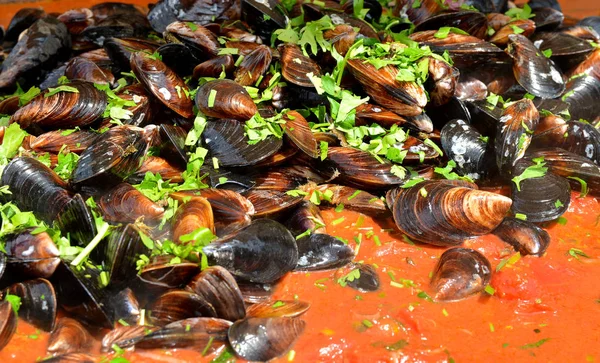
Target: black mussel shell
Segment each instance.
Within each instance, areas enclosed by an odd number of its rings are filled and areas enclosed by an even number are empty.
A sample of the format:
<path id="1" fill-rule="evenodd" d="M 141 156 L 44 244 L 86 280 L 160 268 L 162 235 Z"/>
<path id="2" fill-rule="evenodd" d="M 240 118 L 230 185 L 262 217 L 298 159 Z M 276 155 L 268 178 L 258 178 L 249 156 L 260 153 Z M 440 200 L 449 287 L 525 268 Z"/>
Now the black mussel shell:
<path id="1" fill-rule="evenodd" d="M 163 217 L 164 212 L 164 208 L 155 203 L 128 183 L 121 183 L 109 190 L 98 199 L 98 206 L 105 220 L 111 223 L 134 223 L 141 219 L 146 225 L 157 225 Z"/>
<path id="2" fill-rule="evenodd" d="M 530 93 L 538 97 L 545 98 L 555 98 L 561 95 L 565 89 L 565 84 L 562 73 L 554 64 L 539 51 L 531 41 L 521 34 L 513 34 L 509 36 L 507 52 L 514 59 L 513 70 L 514 75 L 519 84 Z"/>
<path id="3" fill-rule="evenodd" d="M 320 212 L 319 206 L 316 205 L 308 201 L 303 201 L 285 217 L 285 225 L 293 234 L 300 234 L 305 232 L 308 230 L 312 233 L 325 233 L 325 227 L 326 225 Z"/>
<path id="4" fill-rule="evenodd" d="M 47 17 L 38 20 L 27 30 L 3 62 L 0 74 L 0 89 L 5 88 L 13 87 L 18 80 L 22 87 L 25 87 L 38 76 L 43 69 L 52 69 L 57 63 L 59 54 L 70 47 L 70 36 L 66 27 L 64 24 L 52 17 Z M 21 78 L 25 78 L 26 82 L 21 82 Z"/>
<path id="5" fill-rule="evenodd" d="M 429 133 L 433 131 L 433 127 L 441 130 L 446 123 L 455 119 L 461 119 L 468 123 L 471 123 L 471 117 L 470 112 L 467 106 L 471 103 L 469 102 L 464 102 L 456 97 L 452 97 L 447 103 L 436 107 L 432 107 L 428 106 L 427 115 L 430 120 L 432 130 L 430 131 L 423 130 Z M 495 131 L 496 122 L 493 123 Z"/>
<path id="6" fill-rule="evenodd" d="M 526 255 L 532 255 L 541 256 L 544 254 L 550 243 L 550 235 L 543 229 L 530 222 L 514 218 L 505 218 L 501 224 L 492 233 L 497 236 L 505 242 L 509 244 L 523 256 Z"/>
<path id="7" fill-rule="evenodd" d="M 146 34 L 150 31 L 148 21 L 144 15 L 138 12 L 126 14 L 115 14 L 105 18 L 86 28 L 79 34 L 80 39 L 85 41 L 93 43 L 98 46 L 103 46 L 105 40 L 111 38 L 124 38 L 129 37 L 146 38 Z"/>
<path id="8" fill-rule="evenodd" d="M 502 108 L 491 105 L 485 100 L 481 100 L 481 101 L 465 102 L 465 105 L 468 110 L 470 118 L 470 124 L 484 136 L 489 136 L 491 142 L 495 136 L 500 117 L 502 116 L 503 110 Z"/>
<path id="9" fill-rule="evenodd" d="M 14 284 L 6 288 L 9 294 L 21 297 L 21 305 L 19 311 L 19 317 L 25 320 L 41 330 L 49 332 L 54 328 L 58 306 L 57 305 L 57 300 L 54 288 L 47 280 L 40 278 Z"/>
<path id="10" fill-rule="evenodd" d="M 121 322 L 125 322 L 132 325 L 138 324 L 140 320 L 141 311 L 139 302 L 133 292 L 130 288 L 126 288 L 116 293 L 113 292 L 114 295 L 107 297 L 103 303 L 109 307 L 113 314 L 113 320 Z M 114 291 L 114 286 L 109 287 Z M 129 282 L 130 282 L 134 279 L 132 278 Z"/>
<path id="11" fill-rule="evenodd" d="M 177 348 L 188 348 L 205 349 L 210 345 L 208 352 L 217 349 L 227 342 L 227 332 L 232 323 L 227 320 L 209 317 L 195 317 L 173 322 L 167 325 L 142 337 L 135 345 L 136 349 L 153 349 L 160 348 L 164 349 Z"/>
<path id="12" fill-rule="evenodd" d="M 600 133 L 592 124 L 576 121 L 571 121 L 550 129 L 542 133 L 535 135 L 532 142 L 534 146 L 543 148 L 550 147 L 558 147 L 589 159 L 600 166 Z"/>
<path id="13" fill-rule="evenodd" d="M 0 301 L 0 351 L 9 343 L 13 336 L 16 331 L 17 325 L 17 315 L 14 310 L 11 303 L 7 301 Z"/>
<path id="14" fill-rule="evenodd" d="M 193 50 L 192 54 L 200 56 L 202 60 L 208 58 L 217 57 L 220 46 L 216 35 L 206 27 L 188 22 L 181 22 L 177 21 L 168 25 L 166 29 L 166 34 L 169 36 L 173 36 Z"/>
<path id="15" fill-rule="evenodd" d="M 347 279 L 346 284 L 350 287 L 361 292 L 373 292 L 379 290 L 380 286 L 380 279 L 378 274 L 374 266 L 369 264 L 361 263 L 354 263 L 347 266 L 344 269 L 340 270 L 344 272 L 349 271 L 357 271 L 359 272 L 358 276 L 357 276 L 352 279 Z"/>
<path id="16" fill-rule="evenodd" d="M 91 326 L 109 329 L 113 327 L 113 318 L 112 313 L 102 302 L 108 292 L 105 288 L 100 286 L 100 281 L 99 277 L 100 271 L 95 268 L 84 265 L 78 267 L 72 266 L 67 260 L 60 263 L 51 280 L 56 290 L 60 306 L 72 316 L 77 318 L 82 322 Z"/>
<path id="17" fill-rule="evenodd" d="M 242 20 L 249 24 L 252 24 L 257 34 L 266 40 L 271 39 L 272 32 L 277 29 L 285 28 L 288 20 L 285 14 L 285 9 L 276 1 L 272 0 L 268 1 L 242 0 L 241 3 L 241 8 Z"/>
<path id="18" fill-rule="evenodd" d="M 560 4 L 558 0 L 529 0 L 528 3 L 532 10 L 536 10 L 542 8 L 548 7 L 554 9 L 558 11 L 562 11 Z"/>
<path id="19" fill-rule="evenodd" d="M 445 246 L 459 245 L 465 240 L 475 236 L 489 233 L 499 225 L 511 207 L 511 199 L 499 194 L 473 189 L 474 184 L 462 181 L 434 180 L 422 182 L 410 188 L 398 189 L 392 208 L 394 219 L 398 228 L 405 234 L 414 240 L 430 244 Z"/>
<path id="20" fill-rule="evenodd" d="M 163 326 L 176 321 L 196 317 L 217 317 L 217 314 L 213 306 L 202 296 L 190 291 L 184 290 L 171 290 L 158 297 L 151 305 L 152 316 L 152 320 L 156 325 Z"/>
<path id="21" fill-rule="evenodd" d="M 83 30 L 89 26 L 93 25 L 95 21 L 93 12 L 87 8 L 81 8 L 77 9 L 73 9 L 69 10 L 57 16 L 57 19 L 64 23 L 67 27 L 71 35 L 76 35 L 80 34 Z"/>
<path id="22" fill-rule="evenodd" d="M 20 278 L 27 277 L 32 277 L 49 278 L 54 272 L 57 266 L 60 261 L 58 248 L 48 234 L 44 232 L 33 234 L 34 228 L 30 228 L 15 234 L 7 235 L 3 237 L 4 249 L 6 256 L 7 264 L 13 276 L 18 274 Z"/>
<path id="23" fill-rule="evenodd" d="M 187 131 L 181 127 L 175 125 L 161 124 L 160 127 L 160 135 L 162 143 L 161 148 L 161 157 L 176 163 L 181 167 L 185 167 L 189 159 L 186 150 L 185 142 L 187 134 Z"/>
<path id="24" fill-rule="evenodd" d="M 140 51 L 144 51 L 152 53 L 159 47 L 159 44 L 148 40 L 136 38 L 110 38 L 105 40 L 103 46 L 106 52 L 112 61 L 120 70 L 125 71 L 130 69 L 130 62 L 131 54 Z"/>
<path id="25" fill-rule="evenodd" d="M 483 140 L 483 136 L 473 127 L 464 121 L 459 119 L 455 119 L 447 123 L 441 130 L 441 143 L 444 151 L 447 156 L 456 163 L 456 169 L 460 174 L 465 175 L 474 180 L 484 179 L 490 171 L 490 162 L 493 162 L 493 153 L 489 152 L 488 143 Z"/>
<path id="26" fill-rule="evenodd" d="M 302 201 L 302 197 L 288 194 L 287 192 L 294 189 L 306 183 L 306 178 L 290 175 L 286 171 L 281 169 L 266 172 L 257 178 L 255 186 L 251 189 L 245 192 L 244 195 L 254 207 L 255 217 L 259 217 L 272 216 L 284 211 L 298 204 Z"/>
<path id="27" fill-rule="evenodd" d="M 567 83 L 567 87 L 564 95 L 564 99 L 569 105 L 569 112 L 572 120 L 586 120 L 593 123 L 600 115 L 600 105 L 597 101 L 600 97 L 600 80 L 595 77 L 585 75 L 585 76 L 575 78 Z"/>
<path id="28" fill-rule="evenodd" d="M 267 361 L 282 355 L 286 353 L 305 329 L 305 321 L 293 318 L 246 318 L 236 322 L 229 328 L 228 335 L 228 339 L 231 346 L 237 355 L 241 358 L 252 361 Z"/>
<path id="29" fill-rule="evenodd" d="M 277 282 L 273 283 L 256 283 L 238 279 L 238 286 L 243 296 L 245 302 L 251 305 L 252 304 L 266 302 L 271 301 L 271 297 L 276 287 Z"/>
<path id="30" fill-rule="evenodd" d="M 490 263 L 480 252 L 467 248 L 453 248 L 444 252 L 441 256 L 436 266 L 430 283 L 434 292 L 434 299 L 442 301 L 451 301 L 460 300 L 469 296 L 483 291 L 490 281 L 492 272 Z"/>
<path id="31" fill-rule="evenodd" d="M 317 142 L 308 122 L 301 114 L 296 111 L 290 111 L 285 114 L 284 119 L 285 123 L 281 125 L 284 132 L 297 147 L 309 156 L 313 158 L 318 158 L 319 152 Z"/>
<path id="32" fill-rule="evenodd" d="M 99 136 L 95 143 L 83 152 L 71 177 L 71 184 L 76 186 L 83 185 L 95 185 L 108 188 L 121 182 L 135 172 L 140 166 L 142 159 L 146 152 L 148 145 L 145 135 L 145 130 L 137 127 L 127 125 L 114 127 Z"/>
<path id="33" fill-rule="evenodd" d="M 525 215 L 528 222 L 543 222 L 555 220 L 563 214 L 568 208 L 571 196 L 569 182 L 564 178 L 551 173 L 547 173 L 540 177 L 527 179 L 520 181 L 519 185 L 514 181 L 511 186 L 511 196 L 513 203 L 511 210 L 515 214 Z M 521 175 L 526 168 L 535 164 L 527 159 L 523 159 L 516 164 L 513 173 L 516 176 Z"/>
<path id="34" fill-rule="evenodd" d="M 84 327 L 76 320 L 66 317 L 59 318 L 59 320 L 55 328 L 50 335 L 47 351 L 50 354 L 54 356 L 60 356 L 65 354 L 83 352 L 89 351 L 94 343 L 93 338 L 85 327 Z"/>
<path id="35" fill-rule="evenodd" d="M 99 134 L 95 132 L 86 130 L 57 130 L 53 131 L 47 132 L 36 137 L 30 144 L 32 149 L 39 152 L 59 153 L 65 144 L 67 150 L 78 154 L 93 144 Z"/>
<path id="36" fill-rule="evenodd" d="M 325 270 L 339 268 L 345 266 L 353 260 L 355 256 L 354 250 L 337 238 L 327 234 L 317 233 L 312 233 L 308 235 L 297 240 L 298 252 L 298 262 L 294 270 L 301 270 L 312 271 Z"/>
<path id="37" fill-rule="evenodd" d="M 443 3 L 433 0 L 425 0 L 420 2 L 410 1 L 401 1 L 397 2 L 393 12 L 398 15 L 402 8 L 406 8 L 406 14 L 411 22 L 417 26 L 429 18 L 438 14 L 444 11 L 445 7 Z"/>
<path id="38" fill-rule="evenodd" d="M 78 92 L 71 92 L 63 91 L 47 97 L 49 90 L 46 91 L 39 95 L 26 105 L 18 110 L 11 118 L 11 122 L 17 122 L 23 129 L 28 128 L 50 130 L 87 126 L 99 119 L 105 110 L 107 98 L 105 93 L 96 89 L 92 83 L 81 81 L 72 81 L 65 86 L 73 87 Z"/>
<path id="39" fill-rule="evenodd" d="M 579 21 L 577 25 L 589 27 L 593 28 L 596 32 L 600 34 L 600 16 L 589 16 Z"/>
<path id="40" fill-rule="evenodd" d="M 184 118 L 189 118 L 193 116 L 193 103 L 189 95 L 189 91 L 188 87 L 183 80 L 160 60 L 152 57 L 146 53 L 142 52 L 136 52 L 131 55 L 130 64 L 132 70 L 136 76 L 149 92 L 153 94 L 165 106 Z"/>
<path id="41" fill-rule="evenodd" d="M 252 99 L 248 93 L 243 87 L 231 80 L 224 79 L 207 82 L 198 89 L 195 100 L 197 108 L 205 115 L 218 118 L 232 118 L 242 121 L 246 121 L 256 114 L 258 110 Z"/>
<path id="42" fill-rule="evenodd" d="M 197 57 L 191 49 L 184 44 L 180 43 L 168 43 L 160 46 L 157 50 L 161 57 L 163 63 L 178 75 L 183 76 L 190 75 L 193 71 L 194 67 L 202 61 L 202 58 Z"/>
<path id="43" fill-rule="evenodd" d="M 295 239 L 285 227 L 277 222 L 267 219 L 260 219 L 252 222 L 249 226 L 244 228 L 232 236 L 210 244 L 203 249 L 208 258 L 209 265 L 220 265 L 236 276 L 250 281 L 268 283 L 277 280 L 296 267 L 298 259 L 298 251 Z"/>
<path id="44" fill-rule="evenodd" d="M 315 188 L 322 193 L 331 193 L 330 204 L 338 206 L 338 205 L 343 204 L 345 209 L 353 210 L 362 213 L 373 216 L 381 216 L 387 214 L 389 211 L 384 202 L 378 197 L 366 191 L 342 185 L 330 184 L 320 184 Z M 324 203 L 327 202 L 323 200 L 320 202 Z M 299 232 L 303 232 L 307 229 L 305 229 Z"/>
<path id="45" fill-rule="evenodd" d="M 140 272 L 137 278 L 139 287 L 136 291 L 137 297 L 141 299 L 147 295 L 153 298 L 164 292 L 169 290 L 184 287 L 199 271 L 198 264 L 185 260 L 179 263 L 171 263 L 173 256 L 166 255 L 153 258 Z"/>
<path id="46" fill-rule="evenodd" d="M 531 133 L 535 130 L 539 121 L 539 112 L 531 100 L 527 99 L 522 99 L 512 104 L 504 110 L 498 122 L 495 140 L 495 145 L 496 163 L 498 167 L 502 172 L 510 174 L 515 163 L 523 157 L 532 139 Z"/>
<path id="47" fill-rule="evenodd" d="M 588 42 L 584 40 L 571 35 L 560 32 L 540 32 L 542 33 L 537 33 L 530 39 L 539 50 L 544 51 L 551 50 L 551 59 L 555 61 L 563 70 L 567 70 L 578 64 L 585 59 L 586 56 L 591 53 L 594 49 Z"/>
<path id="48" fill-rule="evenodd" d="M 107 241 L 97 248 L 99 254 L 94 256 L 98 261 L 102 262 L 109 273 L 111 286 L 121 286 L 130 283 L 135 277 L 137 272 L 136 267 L 136 262 L 141 254 L 146 254 L 151 251 L 145 246 L 140 235 L 142 232 L 136 225 L 130 224 L 117 227 L 111 231 Z"/>
<path id="49" fill-rule="evenodd" d="M 219 266 L 212 266 L 202 271 L 199 275 L 195 276 L 187 286 L 188 289 L 203 297 L 209 303 L 213 306 L 216 312 L 216 316 L 225 320 L 234 321 L 244 318 L 246 314 L 245 304 L 240 290 L 233 276 L 225 269 Z"/>
<path id="50" fill-rule="evenodd" d="M 442 27 L 453 27 L 458 28 L 468 33 L 472 36 L 483 39 L 486 35 L 488 24 L 487 18 L 484 13 L 473 11 L 462 11 L 460 12 L 451 12 L 443 13 L 433 16 L 418 24 L 414 31 L 433 30 L 437 30 Z"/>
<path id="51" fill-rule="evenodd" d="M 561 11 L 548 7 L 542 7 L 535 10 L 533 19 L 532 19 L 535 23 L 537 31 L 551 31 L 555 30 L 561 26 L 564 19 L 564 15 Z"/>
<path id="52" fill-rule="evenodd" d="M 232 167 L 249 166 L 254 165 L 274 154 L 282 147 L 282 140 L 274 136 L 269 136 L 264 140 L 253 144 L 249 144 L 248 139 L 245 133 L 245 128 L 243 123 L 239 121 L 231 119 L 223 119 L 221 120 L 208 122 L 204 131 L 201 136 L 202 144 L 209 152 L 209 156 L 217 159 L 220 167 Z"/>
<path id="53" fill-rule="evenodd" d="M 45 17 L 47 15 L 42 8 L 22 8 L 14 14 L 9 24 L 4 33 L 4 42 L 16 42 L 20 34 L 34 24 L 38 20 Z"/>
<path id="54" fill-rule="evenodd" d="M 283 317 L 292 318 L 297 317 L 305 313 L 311 307 L 309 302 L 298 300 L 277 300 L 275 303 L 271 302 L 265 302 L 253 304 L 247 309 L 247 316 L 257 318 L 268 318 Z"/>

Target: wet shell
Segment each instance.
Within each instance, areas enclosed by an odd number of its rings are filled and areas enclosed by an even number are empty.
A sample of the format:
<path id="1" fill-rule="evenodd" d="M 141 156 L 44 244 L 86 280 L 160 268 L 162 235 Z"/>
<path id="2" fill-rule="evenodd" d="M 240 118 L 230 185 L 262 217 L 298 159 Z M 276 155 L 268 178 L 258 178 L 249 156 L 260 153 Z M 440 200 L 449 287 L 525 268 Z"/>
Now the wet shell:
<path id="1" fill-rule="evenodd" d="M 196 105 L 201 112 L 208 116 L 219 118 L 232 118 L 242 121 L 246 121 L 256 114 L 258 110 L 252 99 L 248 93 L 244 88 L 233 81 L 224 79 L 211 81 L 206 83 L 199 88 L 195 99 Z"/>
<path id="2" fill-rule="evenodd" d="M 514 218 L 506 218 L 492 233 L 497 236 L 510 245 L 523 256 L 530 255 L 542 256 L 544 254 L 550 243 L 550 235 L 543 229 L 530 222 Z"/>
<path id="3" fill-rule="evenodd" d="M 424 181 L 410 188 L 399 189 L 396 199 L 393 203 L 393 214 L 397 227 L 405 234 L 414 240 L 435 245 L 448 246 L 457 245 L 470 238 L 489 233 L 500 224 L 513 203 L 510 198 L 494 193 L 472 189 L 473 184 L 457 181 L 450 181 L 438 180 L 436 181 Z"/>
<path id="4" fill-rule="evenodd" d="M 19 311 L 19 317 L 23 319 L 41 330 L 49 332 L 54 328 L 58 308 L 57 303 L 57 298 L 53 287 L 48 280 L 40 278 L 14 284 L 8 287 L 7 293 L 21 297 L 21 305 Z"/>
<path id="5" fill-rule="evenodd" d="M 49 278 L 53 273 L 60 261 L 58 248 L 50 237 L 46 232 L 31 234 L 34 228 L 28 228 L 17 234 L 3 236 L 4 249 L 10 269 L 15 273 L 24 274 L 19 277 L 34 277 Z"/>
<path id="6" fill-rule="evenodd" d="M 314 87 L 313 83 L 308 75 L 311 74 L 318 77 L 321 75 L 321 69 L 317 63 L 303 54 L 300 48 L 296 45 L 288 43 L 279 48 L 282 70 L 282 75 L 285 80 L 296 85 L 304 87 Z"/>
<path id="7" fill-rule="evenodd" d="M 565 83 L 562 74 L 552 61 L 545 57 L 535 46 L 531 41 L 521 34 L 513 34 L 509 36 L 507 52 L 514 59 L 513 70 L 514 75 L 519 84 L 530 93 L 538 97 L 545 98 L 555 98 L 561 95 L 565 89 Z"/>
<path id="8" fill-rule="evenodd" d="M 152 349 L 161 348 L 165 349 L 174 348 L 192 348 L 204 350 L 208 353 L 219 349 L 227 340 L 227 332 L 232 323 L 226 320 L 215 318 L 202 317 L 198 318 L 189 318 L 171 323 L 167 325 L 159 330 L 151 332 L 145 336 L 135 344 L 136 349 Z"/>
<path id="9" fill-rule="evenodd" d="M 82 130 L 58 130 L 54 131 L 50 131 L 38 136 L 32 141 L 30 145 L 33 150 L 41 152 L 58 153 L 63 149 L 63 145 L 66 145 L 65 149 L 70 152 L 79 153 L 88 148 L 96 139 L 100 135 L 97 133 L 92 131 Z"/>
<path id="10" fill-rule="evenodd" d="M 456 163 L 456 168 L 458 172 L 469 177 L 474 180 L 481 179 L 486 176 L 490 168 L 489 164 L 493 159 L 493 155 L 488 150 L 488 144 L 482 140 L 482 135 L 473 127 L 462 120 L 456 119 L 447 123 L 441 130 L 441 143 L 444 151 L 447 156 Z"/>
<path id="11" fill-rule="evenodd" d="M 505 25 L 495 33 L 489 40 L 492 43 L 499 46 L 506 46 L 508 43 L 508 36 L 517 32 L 523 36 L 528 37 L 532 35 L 536 29 L 536 25 L 534 21 L 526 19 L 517 19 Z"/>
<path id="12" fill-rule="evenodd" d="M 319 154 L 317 142 L 313 133 L 308 123 L 304 117 L 296 111 L 290 111 L 285 114 L 284 119 L 285 123 L 281 125 L 282 128 L 285 133 L 297 147 L 309 156 L 313 158 L 317 158 Z"/>
<path id="13" fill-rule="evenodd" d="M 109 70 L 100 68 L 100 67 L 90 60 L 82 57 L 75 57 L 68 62 L 65 69 L 65 76 L 70 80 L 77 80 L 86 81 L 92 83 L 110 85 L 115 83 L 115 79 L 113 74 Z"/>
<path id="14" fill-rule="evenodd" d="M 102 346 L 101 351 L 106 352 L 110 351 L 114 345 L 115 345 L 121 348 L 127 348 L 132 346 L 143 339 L 147 335 L 161 328 L 157 327 L 153 327 L 140 325 L 133 325 L 125 326 L 119 325 L 105 335 L 102 340 Z"/>
<path id="15" fill-rule="evenodd" d="M 207 228 L 213 233 L 215 232 L 214 223 L 214 218 L 211 206 L 207 199 L 200 197 L 194 197 L 178 208 L 176 215 L 174 216 L 173 237 L 174 241 L 178 243 L 194 243 L 194 241 L 186 239 L 182 241 L 182 237 L 187 235 L 201 228 Z"/>
<path id="16" fill-rule="evenodd" d="M 569 105 L 569 111 L 572 120 L 578 120 L 582 119 L 592 122 L 598 118 L 600 114 L 600 104 L 595 100 L 598 100 L 600 96 L 600 79 L 590 76 L 585 75 L 574 79 L 568 82 L 566 90 L 565 89 L 564 99 Z"/>
<path id="17" fill-rule="evenodd" d="M 199 53 L 211 58 L 217 55 L 220 47 L 216 35 L 202 25 L 190 23 L 193 27 L 188 25 L 188 23 L 176 21 L 170 24 L 166 27 L 166 32 L 174 35 L 179 39 L 183 41 L 186 45 L 197 49 Z"/>
<path id="18" fill-rule="evenodd" d="M 272 58 L 271 51 L 267 46 L 262 46 L 257 48 L 245 56 L 235 72 L 235 82 L 243 86 L 254 86 L 261 76 L 263 76 L 270 66 Z"/>
<path id="19" fill-rule="evenodd" d="M 286 353 L 292 346 L 296 340 L 302 333 L 305 327 L 305 322 L 301 320 L 292 318 L 247 318 L 238 321 L 231 326 L 228 333 L 229 342 L 236 354 L 241 358 L 252 361 L 267 361 L 282 355 Z"/>
<path id="20" fill-rule="evenodd" d="M 459 12 L 451 12 L 443 13 L 429 17 L 418 25 L 415 29 L 415 31 L 431 30 L 437 30 L 442 27 L 454 27 L 462 30 L 477 38 L 484 38 L 487 32 L 488 22 L 487 17 L 483 13 L 475 11 L 461 11 Z"/>
<path id="21" fill-rule="evenodd" d="M 297 240 L 298 252 L 298 261 L 295 270 L 301 270 L 312 271 L 325 270 L 339 268 L 344 266 L 351 262 L 355 257 L 354 250 L 337 238 L 323 233 L 312 233 L 308 235 Z"/>
<path id="22" fill-rule="evenodd" d="M 226 73 L 231 73 L 234 68 L 234 58 L 230 55 L 223 55 L 210 59 L 199 64 L 194 68 L 193 73 L 193 78 L 197 79 L 201 77 L 212 77 L 217 78 L 223 71 Z"/>
<path id="23" fill-rule="evenodd" d="M 85 126 L 89 125 L 100 118 L 105 110 L 107 98 L 104 93 L 96 89 L 92 83 L 79 81 L 75 81 L 65 85 L 77 89 L 77 92 L 72 92 L 62 91 L 48 97 L 48 90 L 39 95 L 26 105 L 18 110 L 11 118 L 11 123 L 16 122 L 23 128 L 39 128 L 47 130 L 54 130 L 64 128 L 73 128 L 79 126 Z"/>
<path id="24" fill-rule="evenodd" d="M 463 248 L 453 248 L 444 252 L 440 258 L 436 266 L 430 283 L 434 293 L 434 299 L 441 301 L 451 301 L 460 300 L 469 296 L 483 291 L 490 281 L 492 272 L 490 262 L 479 252 L 471 249 Z"/>
<path id="25" fill-rule="evenodd" d="M 64 354 L 82 352 L 88 351 L 93 346 L 93 338 L 85 328 L 77 321 L 67 317 L 63 317 L 58 322 L 56 327 L 50 336 L 48 344 L 47 352 L 54 356 L 59 356 Z"/>
<path id="26" fill-rule="evenodd" d="M 17 315 L 14 310 L 10 302 L 6 301 L 0 301 L 0 351 L 9 343 L 13 336 L 16 331 L 17 325 Z"/>
<path id="27" fill-rule="evenodd" d="M 201 296 L 189 291 L 183 290 L 171 290 L 158 297 L 151 306 L 152 315 L 152 319 L 155 324 L 162 326 L 183 319 L 195 317 L 217 317 L 216 311 L 212 305 Z"/>
<path id="28" fill-rule="evenodd" d="M 160 175 L 163 180 L 169 180 L 174 183 L 180 183 L 184 181 L 181 175 L 184 170 L 178 166 L 171 163 L 163 158 L 155 156 L 148 156 L 143 162 L 140 168 L 126 180 L 132 184 L 138 184 L 143 180 L 147 172 Z"/>
<path id="29" fill-rule="evenodd" d="M 151 93 L 168 108 L 185 118 L 189 118 L 193 116 L 193 103 L 189 96 L 189 91 L 188 87 L 182 79 L 170 69 L 160 60 L 151 58 L 149 55 L 143 52 L 137 52 L 132 54 L 130 62 L 131 68 L 135 75 L 146 88 Z"/>
<path id="30" fill-rule="evenodd" d="M 111 286 L 121 286 L 125 284 L 129 284 L 135 277 L 137 272 L 136 265 L 139 255 L 149 253 L 148 247 L 144 245 L 140 235 L 142 232 L 139 228 L 132 224 L 118 227 L 112 230 L 107 240 L 98 248 L 98 252 L 103 249 L 101 256 L 93 256 L 99 261 L 103 263 L 109 273 Z"/>
<path id="31" fill-rule="evenodd" d="M 300 316 L 310 309 L 310 303 L 298 300 L 279 300 L 274 303 L 272 302 L 264 302 L 251 305 L 247 310 L 247 317 L 261 318 L 284 317 L 292 318 Z"/>

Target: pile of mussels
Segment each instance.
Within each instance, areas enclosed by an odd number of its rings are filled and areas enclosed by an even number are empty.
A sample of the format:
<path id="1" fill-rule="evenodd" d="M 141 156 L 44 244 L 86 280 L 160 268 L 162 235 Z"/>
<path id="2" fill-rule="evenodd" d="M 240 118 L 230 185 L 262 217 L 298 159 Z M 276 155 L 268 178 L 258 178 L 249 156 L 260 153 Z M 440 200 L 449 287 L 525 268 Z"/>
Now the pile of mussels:
<path id="1" fill-rule="evenodd" d="M 482 291 L 490 280 L 492 266 L 483 254 L 460 246 L 466 240 L 492 232 L 523 255 L 543 256 L 551 240 L 543 227 L 556 222 L 569 206 L 572 187 L 593 195 L 600 193 L 600 16 L 581 20 L 564 17 L 556 0 L 532 0 L 521 8 L 505 0 L 306 1 L 302 0 L 162 0 L 147 12 L 129 4 L 106 3 L 53 15 L 31 7 L 19 11 L 2 34 L 2 65 L 0 74 L 2 138 L 1 163 L 0 349 L 8 345 L 16 329 L 17 316 L 50 333 L 47 361 L 90 361 L 91 332 L 105 332 L 101 349 L 195 348 L 209 354 L 225 347 L 240 358 L 264 362 L 287 352 L 305 327 L 300 317 L 310 304 L 299 300 L 273 303 L 270 296 L 279 279 L 290 271 L 333 270 L 354 271 L 347 286 L 365 292 L 380 288 L 375 267 L 353 261 L 356 252 L 343 240 L 327 234 L 318 206 L 338 206 L 394 221 L 399 231 L 415 242 L 452 247 L 443 253 L 432 276 L 431 291 L 436 300 L 458 300 Z"/>

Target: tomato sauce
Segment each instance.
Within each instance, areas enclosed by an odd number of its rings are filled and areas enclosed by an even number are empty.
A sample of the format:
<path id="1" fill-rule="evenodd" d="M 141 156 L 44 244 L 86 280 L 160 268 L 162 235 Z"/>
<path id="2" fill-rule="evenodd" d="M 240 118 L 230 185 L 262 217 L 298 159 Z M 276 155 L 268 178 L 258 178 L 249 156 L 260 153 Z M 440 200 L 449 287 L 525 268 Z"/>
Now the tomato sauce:
<path id="1" fill-rule="evenodd" d="M 456 361 L 529 361 L 534 357 L 543 362 L 594 361 L 600 358 L 600 294 L 597 279 L 600 274 L 600 245 L 597 232 L 600 219 L 600 202 L 593 198 L 578 198 L 578 193 L 573 193 L 565 224 L 555 224 L 547 229 L 551 236 L 550 247 L 543 257 L 524 256 L 494 272 L 491 284 L 495 294 L 483 293 L 459 302 L 437 303 L 428 299 L 430 274 L 444 249 L 410 242 L 391 230 L 391 220 L 377 221 L 356 212 L 327 210 L 323 211 L 328 233 L 346 239 L 358 253 L 356 260 L 375 265 L 381 281 L 381 290 L 365 294 L 338 284 L 336 271 L 293 273 L 286 276 L 274 294 L 274 299 L 299 299 L 311 302 L 311 308 L 302 317 L 307 323 L 305 331 L 293 347 L 293 351 L 277 361 L 316 362 L 395 362 L 416 361 L 431 362 Z M 48 337 L 20 320 L 18 331 L 11 342 L 0 354 L 0 362 L 32 362 L 44 356 Z M 186 350 L 168 351 L 131 351 L 124 356 L 133 362 L 156 362 L 209 361 L 220 352 L 204 357 L 197 351 Z M 494 236 L 488 235 L 466 242 L 465 246 L 481 251 L 490 261 L 494 269 L 503 261 L 515 255 L 514 250 Z M 360 233 L 364 234 L 359 247 L 354 239 Z M 568 253 L 573 248 L 583 252 L 586 256 Z"/>

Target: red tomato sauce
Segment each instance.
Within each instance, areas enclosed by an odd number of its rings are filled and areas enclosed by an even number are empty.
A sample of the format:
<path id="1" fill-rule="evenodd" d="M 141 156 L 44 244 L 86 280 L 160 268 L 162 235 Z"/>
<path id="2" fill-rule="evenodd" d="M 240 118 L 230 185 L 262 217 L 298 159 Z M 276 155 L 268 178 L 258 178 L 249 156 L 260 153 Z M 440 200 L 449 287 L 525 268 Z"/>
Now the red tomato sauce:
<path id="1" fill-rule="evenodd" d="M 573 192 L 570 209 L 564 215 L 567 224 L 555 224 L 547 229 L 551 236 L 551 243 L 544 257 L 526 256 L 506 265 L 498 272 L 494 270 L 491 285 L 495 291 L 493 295 L 484 292 L 460 302 L 438 303 L 428 300 L 430 274 L 444 249 L 405 241 L 398 232 L 389 232 L 391 221 L 376 221 L 357 212 L 327 210 L 323 212 L 328 233 L 349 240 L 349 244 L 358 251 L 356 260 L 376 265 L 382 288 L 378 292 L 362 293 L 336 283 L 341 274 L 334 271 L 288 274 L 274 293 L 273 299 L 299 299 L 311 302 L 311 308 L 302 317 L 307 323 L 305 332 L 294 345 L 292 352 L 278 359 L 279 362 L 370 362 L 517 361 L 530 361 L 534 358 L 542 362 L 593 361 L 600 359 L 600 293 L 597 280 L 600 275 L 600 245 L 597 234 L 600 217 L 600 202 L 593 198 L 580 198 Z M 44 356 L 48 336 L 20 320 L 18 331 L 11 342 L 0 354 L 0 362 L 32 362 Z M 124 354 L 132 362 L 156 362 L 209 361 L 220 352 L 204 357 L 197 350 L 139 351 Z M 494 269 L 504 260 L 515 255 L 514 250 L 494 236 L 488 235 L 466 242 L 465 246 L 481 251 L 490 261 Z M 586 256 L 568 254 L 573 247 L 584 252 Z M 353 240 L 360 233 L 364 234 L 359 248 Z M 365 237 L 370 230 L 374 234 L 369 238 Z"/>

